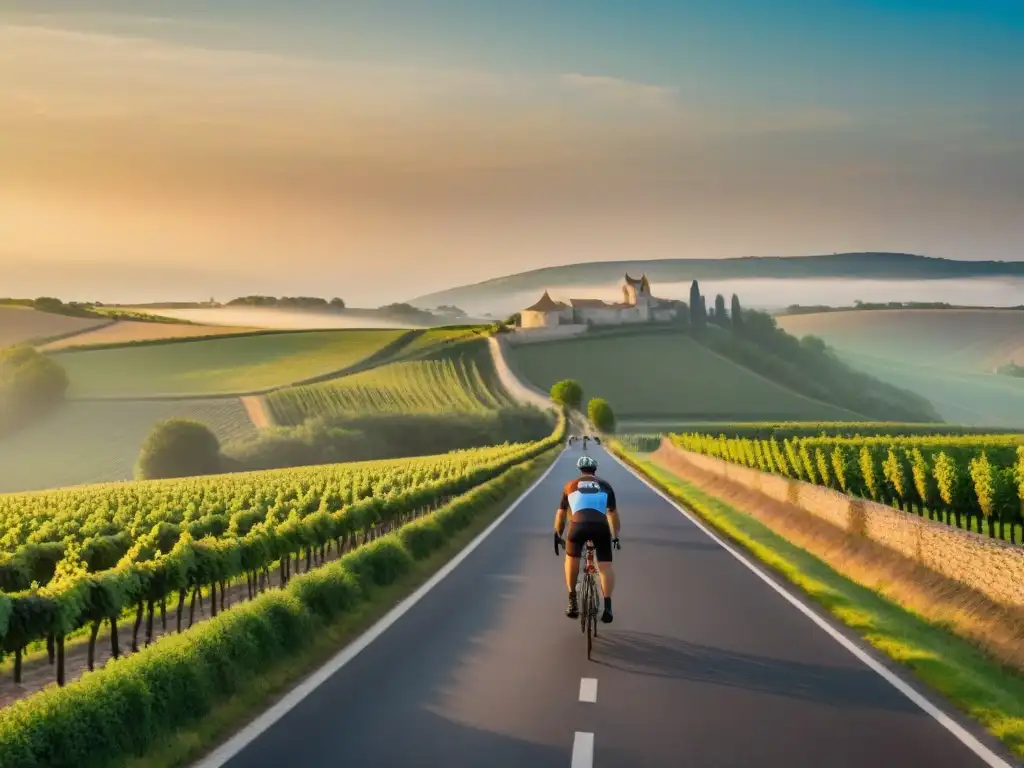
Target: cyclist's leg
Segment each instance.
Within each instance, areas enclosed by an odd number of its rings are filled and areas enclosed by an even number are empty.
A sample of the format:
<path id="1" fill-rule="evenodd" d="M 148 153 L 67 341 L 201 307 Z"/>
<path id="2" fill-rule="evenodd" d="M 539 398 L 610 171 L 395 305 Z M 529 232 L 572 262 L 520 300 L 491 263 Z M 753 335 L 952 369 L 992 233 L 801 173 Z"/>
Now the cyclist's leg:
<path id="1" fill-rule="evenodd" d="M 564 571 L 565 575 L 565 582 L 568 593 L 568 606 L 565 614 L 570 618 L 578 618 L 577 596 L 576 587 L 580 566 L 580 559 L 586 542 L 585 538 L 581 541 L 580 524 L 570 521 L 568 530 L 565 539 L 565 548 L 566 554 Z"/>
<path id="2" fill-rule="evenodd" d="M 596 524 L 592 539 L 595 545 L 595 551 L 602 593 L 604 597 L 604 611 L 601 622 L 608 623 L 612 622 L 612 610 L 611 605 L 615 584 L 615 576 L 612 564 L 612 547 L 611 532 L 608 526 L 604 524 Z"/>
<path id="3" fill-rule="evenodd" d="M 610 536 L 607 536 L 607 541 L 601 541 L 601 535 L 594 538 L 597 563 L 601 583 L 602 593 L 606 598 L 611 598 L 615 585 L 615 578 L 612 561 L 612 549 Z"/>

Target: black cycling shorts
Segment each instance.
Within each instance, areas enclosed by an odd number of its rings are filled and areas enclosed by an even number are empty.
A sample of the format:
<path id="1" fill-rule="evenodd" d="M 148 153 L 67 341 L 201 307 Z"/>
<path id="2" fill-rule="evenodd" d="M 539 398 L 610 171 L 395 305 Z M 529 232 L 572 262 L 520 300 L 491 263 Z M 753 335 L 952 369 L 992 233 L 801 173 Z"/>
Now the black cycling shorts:
<path id="1" fill-rule="evenodd" d="M 611 532 L 607 518 L 600 521 L 583 520 L 585 521 L 571 521 L 565 540 L 566 544 L 565 550 L 568 557 L 582 558 L 587 541 L 592 541 L 595 549 L 596 559 L 600 562 L 612 562 L 612 539 Z"/>

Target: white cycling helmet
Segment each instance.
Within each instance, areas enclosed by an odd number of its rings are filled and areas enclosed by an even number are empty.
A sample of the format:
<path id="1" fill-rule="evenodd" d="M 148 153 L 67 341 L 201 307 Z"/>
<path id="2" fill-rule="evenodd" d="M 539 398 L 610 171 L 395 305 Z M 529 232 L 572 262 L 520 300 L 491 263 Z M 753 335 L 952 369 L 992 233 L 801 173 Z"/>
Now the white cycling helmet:
<path id="1" fill-rule="evenodd" d="M 577 468 L 581 471 L 587 471 L 596 472 L 598 466 L 596 460 L 589 456 L 582 456 L 577 462 Z"/>

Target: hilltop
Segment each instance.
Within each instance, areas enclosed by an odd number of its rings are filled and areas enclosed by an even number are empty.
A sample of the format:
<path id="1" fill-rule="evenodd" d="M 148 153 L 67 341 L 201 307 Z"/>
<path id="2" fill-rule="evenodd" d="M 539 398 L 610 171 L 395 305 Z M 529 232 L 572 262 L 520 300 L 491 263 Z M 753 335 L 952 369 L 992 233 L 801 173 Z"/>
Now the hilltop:
<path id="1" fill-rule="evenodd" d="M 676 259 L 591 262 L 538 269 L 456 287 L 410 299 L 408 303 L 420 308 L 454 304 L 460 306 L 483 303 L 521 292 L 537 292 L 560 286 L 598 285 L 620 280 L 624 273 L 644 273 L 654 282 L 674 282 L 710 279 L 744 278 L 811 279 L 815 278 L 893 280 L 921 280 L 990 277 L 1024 277 L 1024 262 L 984 261 L 960 261 L 905 253 L 861 252 L 803 256 L 771 257 L 748 257 L 724 259 Z"/>

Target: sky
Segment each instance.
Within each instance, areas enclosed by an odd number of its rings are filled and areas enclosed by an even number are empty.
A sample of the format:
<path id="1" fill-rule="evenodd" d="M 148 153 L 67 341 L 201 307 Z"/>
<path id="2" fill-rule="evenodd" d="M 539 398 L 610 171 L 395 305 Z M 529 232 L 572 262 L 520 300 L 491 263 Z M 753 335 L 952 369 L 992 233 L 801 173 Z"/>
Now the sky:
<path id="1" fill-rule="evenodd" d="M 593 260 L 788 255 L 869 250 L 899 251 L 962 259 L 1024 259 L 1024 8 L 1019 0 L 878 1 L 742 0 L 291 0 L 0 0 L 0 295 L 112 301 L 229 299 L 244 294 L 341 296 L 352 306 L 371 306 L 536 267 Z"/>

